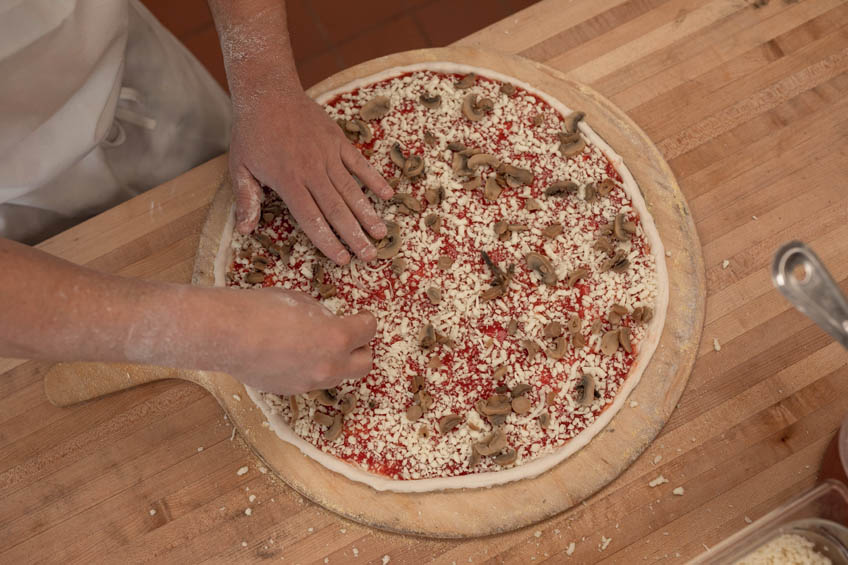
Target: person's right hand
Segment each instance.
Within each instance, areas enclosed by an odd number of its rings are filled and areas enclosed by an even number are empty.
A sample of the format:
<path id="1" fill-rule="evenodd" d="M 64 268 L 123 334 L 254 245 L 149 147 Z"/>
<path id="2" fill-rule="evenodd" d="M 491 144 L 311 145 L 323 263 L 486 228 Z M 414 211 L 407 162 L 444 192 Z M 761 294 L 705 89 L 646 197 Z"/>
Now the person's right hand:
<path id="1" fill-rule="evenodd" d="M 231 374 L 246 384 L 265 392 L 292 394 L 333 387 L 345 379 L 363 377 L 370 371 L 372 359 L 369 344 L 376 331 L 376 321 L 370 313 L 363 312 L 343 317 L 336 316 L 313 298 L 301 292 L 271 288 L 256 290 L 211 289 L 207 299 L 213 301 L 205 312 L 215 317 L 214 327 L 220 328 L 222 320 L 228 327 L 225 347 L 211 347 L 221 352 L 209 352 L 218 362 L 219 369 Z"/>

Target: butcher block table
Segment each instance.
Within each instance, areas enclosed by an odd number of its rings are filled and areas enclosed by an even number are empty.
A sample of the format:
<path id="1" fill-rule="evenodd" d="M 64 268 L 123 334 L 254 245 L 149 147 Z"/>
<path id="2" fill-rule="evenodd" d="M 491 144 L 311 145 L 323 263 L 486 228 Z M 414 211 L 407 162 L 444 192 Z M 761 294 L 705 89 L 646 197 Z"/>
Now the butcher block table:
<path id="1" fill-rule="evenodd" d="M 803 239 L 818 253 L 844 290 L 848 286 L 848 4 L 844 1 L 646 0 L 547 0 L 462 40 L 459 44 L 517 54 L 546 64 L 608 97 L 647 133 L 668 161 L 690 206 L 701 241 L 707 281 L 706 321 L 694 370 L 678 406 L 654 443 L 617 479 L 581 505 L 546 521 L 503 535 L 464 540 L 435 540 L 388 533 L 352 523 L 306 500 L 273 477 L 249 451 L 214 399 L 198 386 L 182 381 L 161 381 L 69 408 L 56 408 L 45 397 L 42 381 L 51 364 L 0 359 L 0 563 L 55 562 L 247 562 L 267 559 L 289 563 L 684 562 L 821 480 L 822 456 L 848 410 L 848 355 L 813 323 L 790 307 L 770 284 L 769 267 L 774 250 L 789 239 Z M 222 156 L 40 245 L 45 251 L 89 267 L 126 276 L 189 282 L 201 228 L 213 195 L 226 172 Z M 661 475 L 670 482 L 654 488 L 647 484 Z"/>

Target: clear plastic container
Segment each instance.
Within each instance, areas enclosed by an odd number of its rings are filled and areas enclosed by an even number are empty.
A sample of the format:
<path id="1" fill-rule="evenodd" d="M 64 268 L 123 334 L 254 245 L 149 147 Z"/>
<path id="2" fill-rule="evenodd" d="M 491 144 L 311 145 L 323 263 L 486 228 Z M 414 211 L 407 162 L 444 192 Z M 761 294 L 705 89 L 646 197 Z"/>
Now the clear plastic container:
<path id="1" fill-rule="evenodd" d="M 848 565 L 848 521 L 848 489 L 841 481 L 827 480 L 821 484 L 784 504 L 691 561 L 689 565 L 730 565 L 750 554 L 780 535 L 793 534 L 807 538 L 815 544 L 814 549 L 831 560 L 834 565 Z"/>

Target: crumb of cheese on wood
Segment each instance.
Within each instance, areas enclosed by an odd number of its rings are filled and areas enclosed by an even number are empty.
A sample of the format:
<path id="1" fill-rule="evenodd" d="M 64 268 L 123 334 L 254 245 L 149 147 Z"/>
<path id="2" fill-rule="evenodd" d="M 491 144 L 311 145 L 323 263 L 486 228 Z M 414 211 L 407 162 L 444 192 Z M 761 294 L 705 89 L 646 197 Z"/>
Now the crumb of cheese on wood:
<path id="1" fill-rule="evenodd" d="M 662 475 L 660 475 L 648 483 L 651 488 L 655 487 L 665 483 L 666 483 L 670 482 Z"/>
<path id="2" fill-rule="evenodd" d="M 612 538 L 608 538 L 602 535 L 601 539 L 601 543 L 599 545 L 599 551 L 603 551 L 608 547 L 612 540 Z"/>
<path id="3" fill-rule="evenodd" d="M 653 464 L 656 465 L 662 460 L 662 455 L 656 455 L 653 460 Z"/>
<path id="4" fill-rule="evenodd" d="M 382 565 L 386 565 L 390 562 L 390 558 L 388 555 L 384 555 L 382 558 Z"/>
<path id="5" fill-rule="evenodd" d="M 248 466 L 242 466 L 237 470 L 237 474 L 238 476 L 242 476 L 246 474 L 247 473 L 249 469 Z"/>
<path id="6" fill-rule="evenodd" d="M 566 550 L 566 554 L 570 556 L 574 553 L 575 549 L 575 542 L 570 542 Z"/>
<path id="7" fill-rule="evenodd" d="M 244 510 L 244 514 L 248 516 L 251 516 L 252 514 L 252 510 L 251 508 L 247 508 Z"/>
<path id="8" fill-rule="evenodd" d="M 722 261 L 722 269 L 726 269 L 729 267 L 730 263 L 730 261 L 726 259 Z"/>
<path id="9" fill-rule="evenodd" d="M 633 408 L 637 407 L 639 405 L 638 401 L 633 400 L 631 401 L 630 402 L 630 407 Z"/>
<path id="10" fill-rule="evenodd" d="M 718 352 L 719 351 L 721 350 L 721 345 L 716 337 L 713 340 L 713 346 L 714 350 Z"/>
<path id="11" fill-rule="evenodd" d="M 155 515 L 157 511 L 154 509 L 150 509 L 149 512 L 150 516 L 154 516 Z"/>
<path id="12" fill-rule="evenodd" d="M 672 491 L 673 495 L 681 496 L 684 495 L 685 491 L 684 487 L 680 486 L 682 487 L 677 487 Z"/>
<path id="13" fill-rule="evenodd" d="M 241 401 L 241 399 L 240 395 L 236 394 L 233 394 L 232 396 L 234 400 L 239 401 Z"/>

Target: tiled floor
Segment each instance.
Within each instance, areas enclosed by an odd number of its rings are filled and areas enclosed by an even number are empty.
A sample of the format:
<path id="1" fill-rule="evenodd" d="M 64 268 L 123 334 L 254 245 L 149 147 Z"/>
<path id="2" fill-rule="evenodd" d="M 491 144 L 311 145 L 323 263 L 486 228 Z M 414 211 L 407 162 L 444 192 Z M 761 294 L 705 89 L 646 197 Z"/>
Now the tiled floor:
<path id="1" fill-rule="evenodd" d="M 287 7 L 294 54 L 303 86 L 307 87 L 344 68 L 362 61 L 397 51 L 446 45 L 534 3 L 539 0 L 287 0 Z M 141 0 L 198 58 L 226 88 L 226 82 L 220 49 L 206 0 Z"/>

